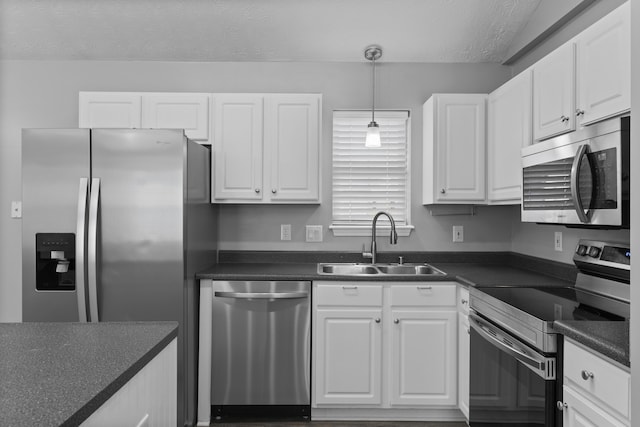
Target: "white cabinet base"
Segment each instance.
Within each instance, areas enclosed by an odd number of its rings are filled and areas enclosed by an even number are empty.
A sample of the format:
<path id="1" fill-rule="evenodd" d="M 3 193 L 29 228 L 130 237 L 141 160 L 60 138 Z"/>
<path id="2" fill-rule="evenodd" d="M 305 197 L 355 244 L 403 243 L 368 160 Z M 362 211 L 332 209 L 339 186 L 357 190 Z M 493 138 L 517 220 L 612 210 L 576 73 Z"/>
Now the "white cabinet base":
<path id="1" fill-rule="evenodd" d="M 311 419 L 315 421 L 319 420 L 362 421 L 433 421 L 447 422 L 464 421 L 466 420 L 460 411 L 456 409 L 414 409 L 410 408 L 396 409 L 360 408 L 353 408 L 350 404 L 350 408 L 311 408 Z"/>
<path id="2" fill-rule="evenodd" d="M 177 337 L 156 356 L 117 392 L 80 425 L 84 427 L 135 426 L 174 426 L 177 418 Z"/>

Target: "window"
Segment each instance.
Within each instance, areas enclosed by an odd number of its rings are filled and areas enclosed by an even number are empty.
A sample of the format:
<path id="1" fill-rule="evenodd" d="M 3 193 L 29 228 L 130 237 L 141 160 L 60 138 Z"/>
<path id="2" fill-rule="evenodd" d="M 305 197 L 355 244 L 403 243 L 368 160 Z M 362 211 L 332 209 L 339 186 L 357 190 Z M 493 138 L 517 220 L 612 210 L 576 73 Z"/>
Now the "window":
<path id="1" fill-rule="evenodd" d="M 410 222 L 409 131 L 410 120 L 408 111 L 376 111 L 375 118 L 380 127 L 381 139 L 381 148 L 367 148 L 364 144 L 368 124 L 371 120 L 371 113 L 366 111 L 335 111 L 333 117 L 332 225 L 330 226 L 335 236 L 370 236 L 371 222 L 374 215 L 380 211 L 386 211 L 393 216 L 398 234 L 407 237 L 413 227 Z M 385 216 L 380 216 L 377 230 L 389 230 L 389 222 Z"/>

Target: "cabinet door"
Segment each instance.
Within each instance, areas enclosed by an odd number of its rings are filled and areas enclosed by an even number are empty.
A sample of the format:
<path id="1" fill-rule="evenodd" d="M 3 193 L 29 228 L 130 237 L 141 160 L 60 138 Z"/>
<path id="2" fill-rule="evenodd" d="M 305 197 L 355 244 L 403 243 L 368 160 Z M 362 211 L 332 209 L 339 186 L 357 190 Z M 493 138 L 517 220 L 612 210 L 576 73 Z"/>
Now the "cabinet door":
<path id="1" fill-rule="evenodd" d="M 391 310 L 390 341 L 390 374 L 391 382 L 390 401 L 391 405 L 431 405 L 436 406 L 457 405 L 457 392 L 456 327 L 457 311 L 405 310 Z"/>
<path id="2" fill-rule="evenodd" d="M 435 165 L 426 171 L 436 171 L 436 200 L 441 203 L 464 202 L 485 202 L 485 158 L 486 154 L 485 137 L 485 111 L 486 95 L 472 94 L 447 94 L 445 95 L 436 95 L 435 120 Z"/>
<path id="3" fill-rule="evenodd" d="M 469 324 L 468 316 L 462 313 L 458 313 L 458 407 L 465 416 L 468 421 L 469 418 L 469 373 L 470 353 Z"/>
<path id="4" fill-rule="evenodd" d="M 337 309 L 317 309 L 314 342 L 314 350 L 316 354 L 316 367 L 314 385 L 315 390 L 314 399 L 316 404 L 381 404 L 381 340 L 382 330 L 381 323 L 382 313 L 381 309 L 362 310 L 354 308 Z"/>
<path id="5" fill-rule="evenodd" d="M 535 140 L 540 140 L 575 130 L 575 87 L 574 56 L 575 46 L 573 42 L 569 42 L 554 51 L 535 64 L 533 68 L 533 131 Z"/>
<path id="6" fill-rule="evenodd" d="M 213 162 L 213 193 L 212 198 L 216 200 L 243 201 L 259 201 L 263 199 L 262 179 L 263 109 L 263 96 L 248 94 L 216 94 L 213 98 L 213 139 L 212 150 Z"/>
<path id="7" fill-rule="evenodd" d="M 79 92 L 79 128 L 141 128 L 141 96 L 139 93 L 117 92 Z"/>
<path id="8" fill-rule="evenodd" d="M 209 96 L 206 94 L 159 93 L 157 94 L 144 94 L 142 101 L 142 126 L 146 128 L 167 129 L 184 129 L 187 137 L 197 141 L 209 141 Z"/>
<path id="9" fill-rule="evenodd" d="M 614 418 L 572 388 L 567 386 L 563 386 L 563 399 L 565 406 L 563 413 L 563 427 L 623 427 L 629 425 Z"/>
<path id="10" fill-rule="evenodd" d="M 488 98 L 488 167 L 487 171 L 488 189 L 488 202 L 494 204 L 521 203 L 522 166 L 521 161 L 521 149 L 532 143 L 532 116 L 531 103 L 532 91 L 530 70 L 526 70 L 490 94 Z"/>
<path id="11" fill-rule="evenodd" d="M 578 96 L 576 113 L 580 124 L 585 125 L 621 113 L 630 109 L 630 58 L 631 54 L 630 39 L 630 6 L 629 1 L 581 33 L 577 39 L 577 86 Z"/>
<path id="12" fill-rule="evenodd" d="M 320 95 L 280 94 L 266 95 L 265 102 L 265 152 L 267 156 L 265 165 L 269 170 L 265 171 L 270 180 L 268 191 L 271 201 L 300 201 L 315 202 L 319 201 L 319 172 L 320 110 Z"/>

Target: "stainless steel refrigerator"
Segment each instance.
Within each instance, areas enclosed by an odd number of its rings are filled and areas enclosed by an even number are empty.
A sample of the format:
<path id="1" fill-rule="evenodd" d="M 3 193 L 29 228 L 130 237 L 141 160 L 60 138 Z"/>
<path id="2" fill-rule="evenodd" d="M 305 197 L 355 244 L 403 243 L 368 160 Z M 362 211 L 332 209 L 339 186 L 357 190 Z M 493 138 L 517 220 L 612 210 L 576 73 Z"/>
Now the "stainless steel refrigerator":
<path id="1" fill-rule="evenodd" d="M 23 321 L 95 322 L 114 321 L 178 321 L 178 425 L 190 424 L 195 420 L 197 299 L 195 272 L 215 262 L 217 210 L 210 203 L 210 156 L 207 148 L 188 140 L 181 130 L 81 129 L 24 129 L 22 135 L 22 199 Z"/>

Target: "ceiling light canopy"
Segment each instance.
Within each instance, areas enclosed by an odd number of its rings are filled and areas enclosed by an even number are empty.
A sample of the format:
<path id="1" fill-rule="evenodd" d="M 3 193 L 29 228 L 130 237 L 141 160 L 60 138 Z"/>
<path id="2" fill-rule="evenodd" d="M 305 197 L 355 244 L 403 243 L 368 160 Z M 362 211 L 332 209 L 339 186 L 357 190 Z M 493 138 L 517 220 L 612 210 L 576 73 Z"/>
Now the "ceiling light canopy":
<path id="1" fill-rule="evenodd" d="M 376 45 L 373 45 L 366 48 L 364 52 L 364 55 L 366 59 L 372 62 L 372 119 L 368 126 L 365 144 L 366 147 L 381 147 L 380 132 L 379 125 L 375 122 L 375 63 L 382 55 L 382 51 L 380 47 Z"/>

